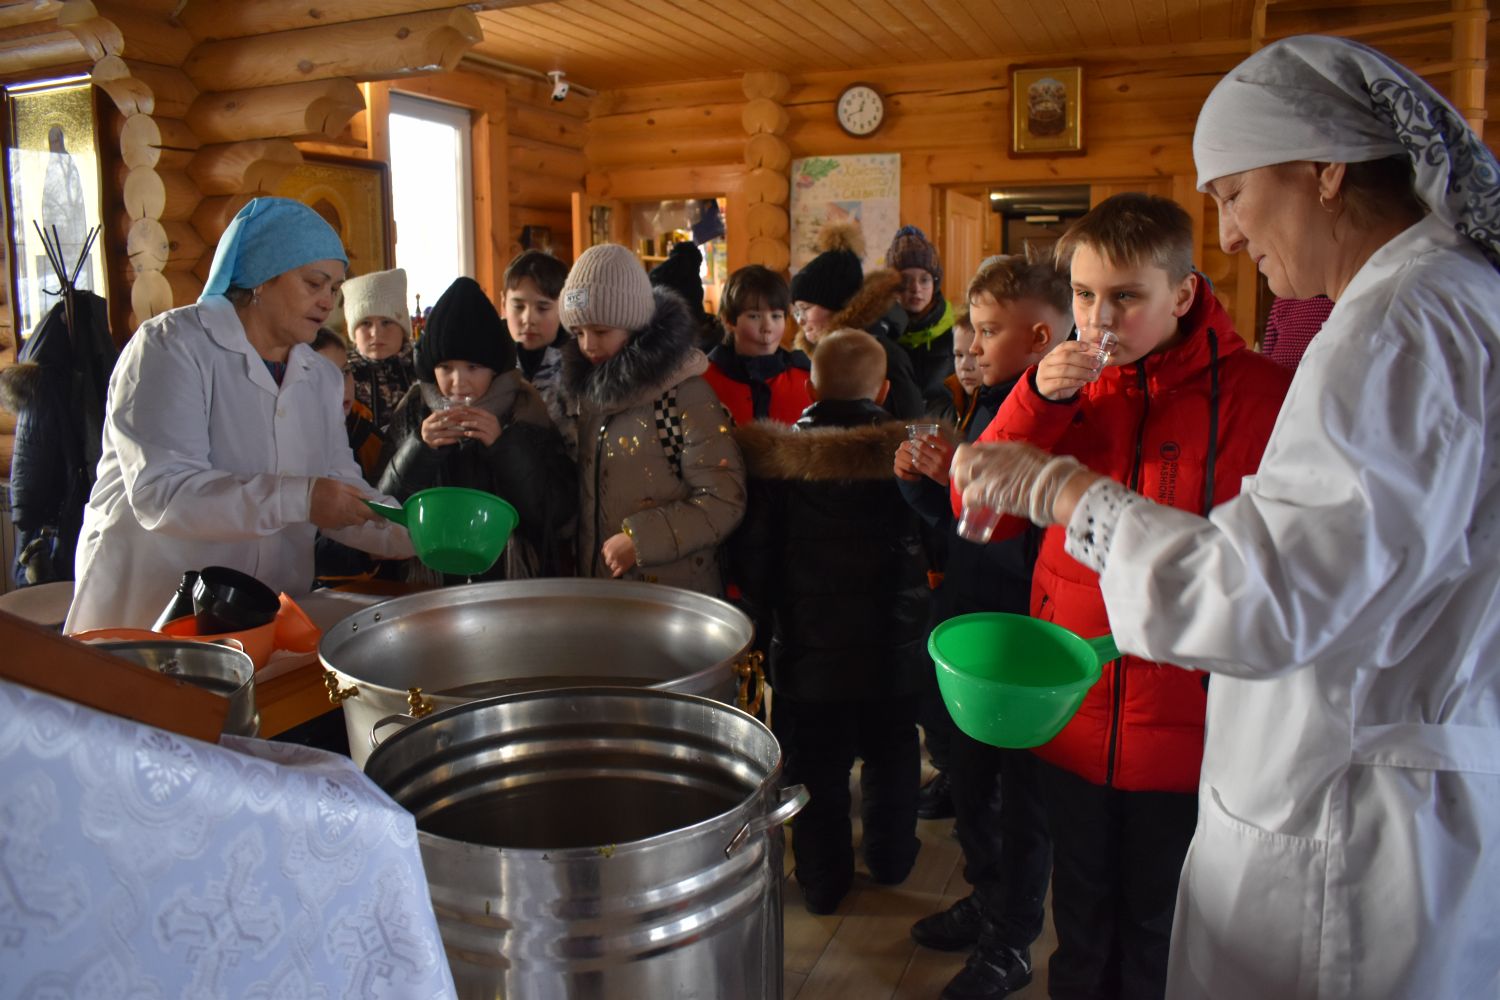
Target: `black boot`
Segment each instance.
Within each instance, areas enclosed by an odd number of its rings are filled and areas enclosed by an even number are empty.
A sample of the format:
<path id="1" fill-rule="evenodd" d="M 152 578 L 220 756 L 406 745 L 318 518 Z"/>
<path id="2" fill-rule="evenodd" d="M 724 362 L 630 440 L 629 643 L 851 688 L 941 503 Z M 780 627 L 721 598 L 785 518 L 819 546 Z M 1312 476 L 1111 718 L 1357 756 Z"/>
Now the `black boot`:
<path id="1" fill-rule="evenodd" d="M 925 917 L 915 923 L 910 930 L 911 936 L 920 946 L 942 951 L 957 951 L 972 947 L 978 942 L 981 926 L 981 918 L 977 901 L 973 895 L 963 897 L 946 910 Z"/>
<path id="2" fill-rule="evenodd" d="M 924 819 L 942 819 L 955 817 L 955 811 L 951 791 L 950 781 L 946 771 L 937 771 L 933 778 L 923 785 L 919 793 L 917 813 L 918 817 Z"/>
<path id="3" fill-rule="evenodd" d="M 1032 980 L 1032 967 L 1027 949 L 1018 950 L 1003 946 L 982 945 L 970 955 L 965 967 L 946 985 L 939 1000 L 998 1000 L 1026 986 Z"/>

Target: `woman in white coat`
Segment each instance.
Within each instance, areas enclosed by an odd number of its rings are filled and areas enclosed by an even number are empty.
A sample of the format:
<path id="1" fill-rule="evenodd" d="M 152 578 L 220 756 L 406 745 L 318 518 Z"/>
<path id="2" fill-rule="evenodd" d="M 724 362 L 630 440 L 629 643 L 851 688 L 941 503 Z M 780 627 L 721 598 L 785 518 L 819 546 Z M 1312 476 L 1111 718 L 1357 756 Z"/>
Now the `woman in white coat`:
<path id="1" fill-rule="evenodd" d="M 1251 254 L 1277 296 L 1329 295 L 1337 304 L 1298 371 L 1257 475 L 1207 519 L 1160 506 L 1065 460 L 1017 444 L 963 451 L 954 461 L 965 499 L 1067 526 L 1070 554 L 1099 571 L 1113 633 L 1121 651 L 1212 671 L 1198 828 L 1181 878 L 1167 995 L 1186 998 L 1500 997 L 1500 274 L 1500 168 L 1457 113 L 1413 73 L 1369 48 L 1337 38 L 1299 37 L 1275 43 L 1246 60 L 1213 90 L 1200 116 L 1193 144 L 1200 185 L 1219 205 L 1223 248 Z"/>
<path id="2" fill-rule="evenodd" d="M 307 346 L 334 305 L 348 263 L 338 235 L 313 210 L 288 199 L 260 198 L 242 208 L 220 240 L 203 296 L 196 302 L 145 321 L 122 352 L 111 379 L 98 475 L 85 515 L 76 560 L 76 593 L 65 628 L 69 631 L 112 626 L 148 627 L 166 606 L 183 572 L 217 564 L 248 572 L 276 590 L 299 596 L 312 586 L 314 536 L 319 529 L 347 544 L 387 557 L 412 554 L 406 530 L 377 519 L 361 501 L 371 495 L 349 449 L 342 414 L 343 376 Z"/>

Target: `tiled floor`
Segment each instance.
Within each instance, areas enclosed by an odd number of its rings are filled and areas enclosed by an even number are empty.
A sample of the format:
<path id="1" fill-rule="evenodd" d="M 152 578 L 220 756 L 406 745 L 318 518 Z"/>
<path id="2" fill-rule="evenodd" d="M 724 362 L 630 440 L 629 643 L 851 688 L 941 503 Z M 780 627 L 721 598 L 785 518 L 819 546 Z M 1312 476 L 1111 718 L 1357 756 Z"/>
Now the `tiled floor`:
<path id="1" fill-rule="evenodd" d="M 788 878 L 785 888 L 785 998 L 794 1000 L 936 1000 L 945 984 L 963 965 L 967 954 L 938 952 L 916 946 L 908 932 L 915 920 L 946 907 L 967 893 L 959 845 L 952 835 L 952 820 L 918 821 L 922 849 L 913 872 L 900 887 L 876 886 L 863 871 L 856 875 L 855 887 L 832 916 L 815 916 L 806 911 L 795 879 Z M 1048 920 L 1041 936 L 1031 949 L 1037 975 L 1028 987 L 1010 996 L 1024 1000 L 1046 997 L 1046 962 L 1055 946 L 1049 903 Z M 859 831 L 857 775 L 854 781 L 856 839 Z M 791 871 L 791 856 L 788 848 L 786 870 Z"/>

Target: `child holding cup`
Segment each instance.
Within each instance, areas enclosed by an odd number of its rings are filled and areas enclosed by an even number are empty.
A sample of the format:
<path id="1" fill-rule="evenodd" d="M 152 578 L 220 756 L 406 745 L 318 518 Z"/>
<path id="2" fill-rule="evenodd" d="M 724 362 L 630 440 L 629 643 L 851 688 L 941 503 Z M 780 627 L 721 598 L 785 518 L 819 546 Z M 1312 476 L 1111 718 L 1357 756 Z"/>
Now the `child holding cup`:
<path id="1" fill-rule="evenodd" d="M 1130 192 L 1107 199 L 1069 227 L 1056 247 L 1057 260 L 1070 266 L 1073 314 L 1082 339 L 1061 344 L 1022 377 L 979 442 L 1025 441 L 1116 478 L 1158 503 L 1204 513 L 1238 493 L 1242 478 L 1255 472 L 1290 380 L 1290 372 L 1248 349 L 1206 282 L 1193 268 L 1194 228 L 1189 213 L 1168 199 Z M 1035 749 L 1054 842 L 1053 910 L 1059 945 L 1050 962 L 1049 987 L 1056 995 L 1162 995 L 1179 871 L 1195 826 L 1206 698 L 1202 675 L 1174 666 L 1124 657 L 1108 664 L 1071 722 L 1050 742 Z M 1110 631 L 1097 575 L 1065 553 L 1063 527 L 1046 528 L 1033 578 L 1029 613 L 1090 638 Z M 1011 537 L 1029 526 L 1020 518 L 1003 518 L 993 532 L 994 539 Z"/>

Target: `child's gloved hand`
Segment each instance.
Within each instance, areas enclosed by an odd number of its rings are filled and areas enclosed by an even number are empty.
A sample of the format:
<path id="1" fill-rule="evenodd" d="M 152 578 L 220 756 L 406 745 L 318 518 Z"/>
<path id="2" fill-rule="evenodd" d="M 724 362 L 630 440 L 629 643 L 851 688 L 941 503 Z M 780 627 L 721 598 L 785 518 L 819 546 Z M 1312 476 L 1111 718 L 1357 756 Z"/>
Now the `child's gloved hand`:
<path id="1" fill-rule="evenodd" d="M 1025 517 L 1042 527 L 1055 523 L 1053 509 L 1065 483 L 1084 466 L 1071 456 L 1056 456 L 1033 446 L 1018 442 L 963 446 L 956 451 L 950 474 L 957 489 L 961 491 L 964 506 L 989 508 L 1010 515 Z"/>

